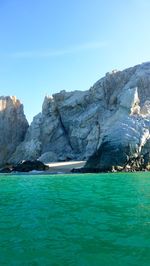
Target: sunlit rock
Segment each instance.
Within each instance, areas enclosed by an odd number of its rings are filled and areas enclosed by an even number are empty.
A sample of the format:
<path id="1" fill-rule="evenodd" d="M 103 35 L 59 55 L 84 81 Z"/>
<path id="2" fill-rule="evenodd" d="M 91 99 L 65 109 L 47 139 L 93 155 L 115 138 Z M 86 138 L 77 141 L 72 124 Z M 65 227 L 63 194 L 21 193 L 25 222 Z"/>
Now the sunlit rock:
<path id="1" fill-rule="evenodd" d="M 24 114 L 23 110 L 23 106 L 17 98 L 13 96 L 14 97 L 6 97 L 2 96 L 1 98 L 0 96 L 0 165 L 2 165 L 6 163 L 11 155 L 15 151 L 17 146 L 23 141 L 28 127 L 28 123 Z"/>
<path id="2" fill-rule="evenodd" d="M 106 74 L 106 76 L 97 81 L 88 91 L 78 91 L 70 92 L 62 91 L 50 97 L 46 96 L 43 105 L 42 112 L 34 118 L 32 123 L 28 130 L 24 141 L 18 146 L 16 151 L 12 157 L 13 161 L 32 159 L 37 159 L 49 153 L 57 156 L 52 156 L 59 161 L 66 160 L 88 160 L 88 166 L 101 169 L 109 169 L 114 165 L 122 166 L 126 165 L 132 161 L 136 160 L 142 161 L 142 156 L 146 159 L 145 154 L 149 153 L 149 145 L 146 146 L 149 138 L 150 126 L 149 127 L 150 115 L 149 107 L 150 97 L 150 62 L 120 71 L 113 71 Z M 90 159 L 94 153 L 94 159 Z"/>

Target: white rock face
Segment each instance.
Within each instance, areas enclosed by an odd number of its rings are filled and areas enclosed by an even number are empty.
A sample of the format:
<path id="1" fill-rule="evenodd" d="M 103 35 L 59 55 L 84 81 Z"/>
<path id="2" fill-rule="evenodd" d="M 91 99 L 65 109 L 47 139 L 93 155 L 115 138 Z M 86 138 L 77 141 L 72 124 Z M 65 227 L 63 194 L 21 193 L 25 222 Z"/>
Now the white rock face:
<path id="1" fill-rule="evenodd" d="M 23 141 L 28 127 L 28 123 L 25 117 L 23 110 L 23 106 L 20 102 L 16 97 L 2 97 L 4 96 L 0 97 L 0 165 L 1 165 L 5 164 L 8 160 L 8 159 L 15 150 L 18 145 Z"/>
<path id="2" fill-rule="evenodd" d="M 27 132 L 24 142 L 19 145 L 16 151 L 11 158 L 14 162 L 25 159 L 36 159 L 49 152 L 57 157 L 58 161 L 67 160 L 83 160 L 87 159 L 95 152 L 104 147 L 103 155 L 107 160 L 98 159 L 98 166 L 104 165 L 104 161 L 111 161 L 112 155 L 109 153 L 113 151 L 114 158 L 121 157 L 115 160 L 117 164 L 123 164 L 131 157 L 137 157 L 141 151 L 144 152 L 144 147 L 149 137 L 150 125 L 149 127 L 150 115 L 149 103 L 150 101 L 150 64 L 149 62 L 121 71 L 113 71 L 98 81 L 87 91 L 78 91 L 70 92 L 62 91 L 50 97 L 45 97 L 41 113 L 34 118 L 32 123 Z M 121 151 L 115 153 L 115 149 Z M 107 145 L 103 145 L 106 141 Z"/>

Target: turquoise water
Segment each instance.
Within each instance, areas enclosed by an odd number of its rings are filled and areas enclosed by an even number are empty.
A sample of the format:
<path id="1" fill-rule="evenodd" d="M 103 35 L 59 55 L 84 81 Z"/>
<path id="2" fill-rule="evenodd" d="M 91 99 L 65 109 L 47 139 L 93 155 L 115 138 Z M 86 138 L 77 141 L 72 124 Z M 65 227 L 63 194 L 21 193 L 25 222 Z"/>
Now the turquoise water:
<path id="1" fill-rule="evenodd" d="M 17 176 L 0 176 L 0 266 L 5 265 L 11 265 L 15 266 L 19 265 L 64 266 L 119 266 L 125 266 L 132 265 L 141 266 L 150 265 L 150 173 L 125 174 L 95 174 L 73 175 L 29 176 L 31 175 Z"/>

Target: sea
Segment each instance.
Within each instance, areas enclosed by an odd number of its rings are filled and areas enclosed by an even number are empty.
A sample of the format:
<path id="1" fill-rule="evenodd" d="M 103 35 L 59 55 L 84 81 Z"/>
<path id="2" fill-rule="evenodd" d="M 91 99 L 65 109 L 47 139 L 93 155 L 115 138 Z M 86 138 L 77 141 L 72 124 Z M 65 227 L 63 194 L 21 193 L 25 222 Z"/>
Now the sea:
<path id="1" fill-rule="evenodd" d="M 150 172 L 140 172 L 138 173 L 75 174 L 45 175 L 0 175 L 0 266 L 6 265 L 13 266 L 29 266 L 121 266 L 150 266 Z"/>

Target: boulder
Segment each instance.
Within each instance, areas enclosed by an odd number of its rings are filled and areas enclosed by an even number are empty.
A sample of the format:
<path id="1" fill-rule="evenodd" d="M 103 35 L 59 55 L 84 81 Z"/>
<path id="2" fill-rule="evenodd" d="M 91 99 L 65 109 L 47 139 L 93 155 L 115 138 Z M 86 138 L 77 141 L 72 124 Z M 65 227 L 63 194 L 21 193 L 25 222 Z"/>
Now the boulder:
<path id="1" fill-rule="evenodd" d="M 44 171 L 49 169 L 49 167 L 41 162 L 36 160 L 34 161 L 30 161 L 29 159 L 28 161 L 24 161 L 13 167 L 12 169 L 13 173 L 14 171 L 17 172 L 29 172 L 34 170 L 39 171 Z"/>
<path id="2" fill-rule="evenodd" d="M 12 167 L 5 167 L 0 169 L 0 173 L 11 173 L 13 171 Z"/>

